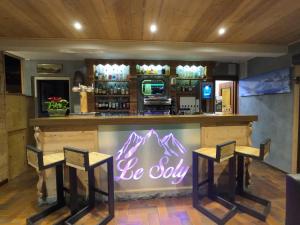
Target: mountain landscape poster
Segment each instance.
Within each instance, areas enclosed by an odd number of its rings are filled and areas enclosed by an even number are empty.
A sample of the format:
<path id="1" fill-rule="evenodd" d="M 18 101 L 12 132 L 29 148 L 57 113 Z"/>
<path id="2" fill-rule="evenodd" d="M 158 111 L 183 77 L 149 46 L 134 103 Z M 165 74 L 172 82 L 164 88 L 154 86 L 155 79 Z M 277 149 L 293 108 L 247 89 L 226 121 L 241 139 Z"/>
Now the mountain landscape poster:
<path id="1" fill-rule="evenodd" d="M 277 94 L 288 93 L 291 91 L 290 82 L 290 68 L 284 68 L 286 69 L 282 69 L 270 72 L 248 77 L 244 79 L 241 79 L 239 83 L 239 95 L 242 97 L 259 95 L 272 94 Z"/>

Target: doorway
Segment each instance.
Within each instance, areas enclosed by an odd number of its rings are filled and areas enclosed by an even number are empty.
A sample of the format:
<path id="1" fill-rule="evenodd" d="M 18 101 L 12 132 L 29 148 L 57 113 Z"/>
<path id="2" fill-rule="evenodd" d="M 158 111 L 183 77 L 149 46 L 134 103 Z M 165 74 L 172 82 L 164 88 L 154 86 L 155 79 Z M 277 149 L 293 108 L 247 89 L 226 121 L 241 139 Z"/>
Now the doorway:
<path id="1" fill-rule="evenodd" d="M 236 83 L 235 81 L 225 80 L 215 80 L 215 112 L 232 114 L 230 113 L 236 113 Z"/>

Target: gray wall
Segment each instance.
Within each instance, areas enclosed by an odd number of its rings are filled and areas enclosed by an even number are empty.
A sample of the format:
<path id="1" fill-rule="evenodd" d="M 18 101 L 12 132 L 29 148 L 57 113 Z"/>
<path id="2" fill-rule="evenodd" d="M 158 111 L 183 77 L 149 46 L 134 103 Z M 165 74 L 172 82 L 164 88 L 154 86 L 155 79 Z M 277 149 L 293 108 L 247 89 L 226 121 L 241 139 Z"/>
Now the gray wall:
<path id="1" fill-rule="evenodd" d="M 52 63 L 63 64 L 63 72 L 60 74 L 55 74 L 55 76 L 65 76 L 73 78 L 74 74 L 76 70 L 82 71 L 85 75 L 86 73 L 86 69 L 84 61 L 68 61 L 48 60 L 26 60 L 24 63 L 24 71 L 25 79 L 24 83 L 25 95 L 33 96 L 32 89 L 31 85 L 32 85 L 31 81 L 33 76 L 48 76 L 44 74 L 37 74 L 36 70 L 37 64 L 42 63 Z M 71 93 L 71 99 L 70 106 L 71 112 L 74 112 L 74 108 L 78 109 L 80 102 L 79 104 L 80 99 L 78 93 Z M 71 89 L 73 84 L 73 79 L 71 81 Z"/>
<path id="2" fill-rule="evenodd" d="M 292 92 L 287 94 L 280 94 L 244 97 L 239 97 L 239 110 L 241 114 L 254 114 L 258 115 L 258 122 L 254 122 L 253 137 L 253 142 L 254 146 L 259 146 L 259 143 L 269 136 L 272 141 L 271 154 L 267 157 L 266 162 L 284 171 L 289 172 L 291 171 L 292 134 L 293 116 L 293 96 Z M 252 59 L 247 62 L 247 67 L 245 76 L 251 76 L 270 71 L 290 67 L 291 65 L 291 59 L 290 55 L 274 58 L 256 58 Z"/>

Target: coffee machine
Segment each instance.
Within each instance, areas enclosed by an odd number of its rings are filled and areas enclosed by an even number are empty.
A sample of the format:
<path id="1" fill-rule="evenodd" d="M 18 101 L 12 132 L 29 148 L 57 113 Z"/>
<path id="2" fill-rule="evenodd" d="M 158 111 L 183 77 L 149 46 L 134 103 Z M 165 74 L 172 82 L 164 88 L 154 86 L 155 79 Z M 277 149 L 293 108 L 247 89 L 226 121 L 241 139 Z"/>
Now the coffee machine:
<path id="1" fill-rule="evenodd" d="M 149 115 L 169 115 L 171 111 L 171 107 L 172 103 L 169 92 L 169 77 L 157 75 L 144 75 L 139 78 L 138 85 L 139 85 L 138 98 L 138 109 L 140 114 Z"/>

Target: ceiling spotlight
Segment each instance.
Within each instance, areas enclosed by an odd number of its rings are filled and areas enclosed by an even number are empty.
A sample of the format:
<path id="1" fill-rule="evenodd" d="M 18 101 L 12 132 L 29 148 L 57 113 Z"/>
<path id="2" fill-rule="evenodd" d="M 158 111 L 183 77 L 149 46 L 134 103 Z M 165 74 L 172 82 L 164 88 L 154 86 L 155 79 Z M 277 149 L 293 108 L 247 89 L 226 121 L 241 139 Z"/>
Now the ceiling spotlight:
<path id="1" fill-rule="evenodd" d="M 81 30 L 82 28 L 82 26 L 80 22 L 74 22 L 74 24 L 73 25 L 76 30 Z"/>
<path id="2" fill-rule="evenodd" d="M 150 29 L 151 32 L 153 33 L 157 31 L 157 26 L 155 24 L 151 24 Z"/>
<path id="3" fill-rule="evenodd" d="M 226 29 L 223 27 L 219 29 L 218 32 L 219 35 L 222 35 L 226 33 Z"/>

